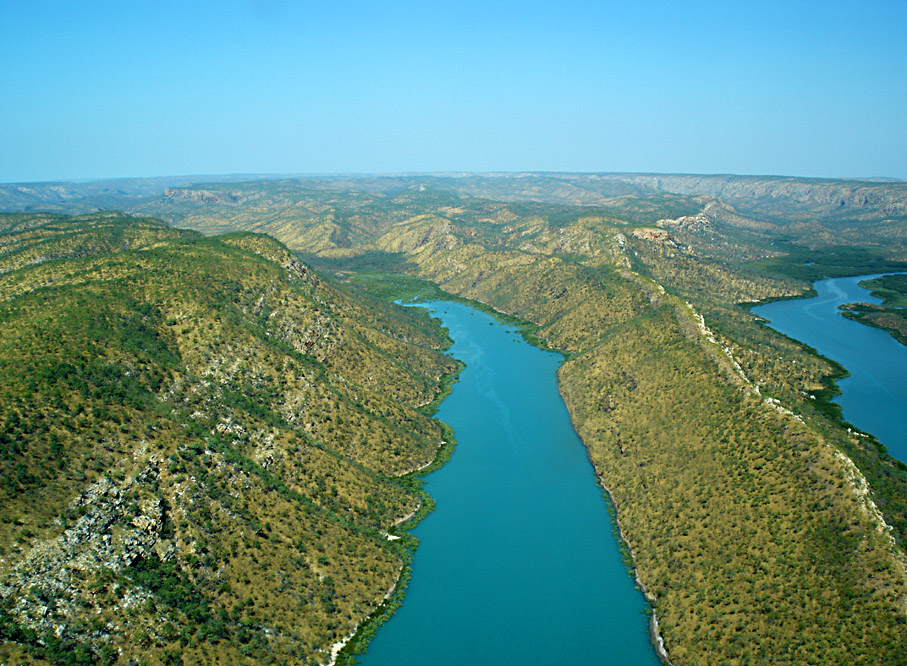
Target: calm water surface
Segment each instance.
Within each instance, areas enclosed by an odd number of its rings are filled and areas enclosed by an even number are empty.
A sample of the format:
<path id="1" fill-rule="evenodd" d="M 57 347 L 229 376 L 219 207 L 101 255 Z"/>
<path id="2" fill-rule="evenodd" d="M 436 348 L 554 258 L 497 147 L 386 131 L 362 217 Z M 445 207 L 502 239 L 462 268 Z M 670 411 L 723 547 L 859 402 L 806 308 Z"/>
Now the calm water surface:
<path id="1" fill-rule="evenodd" d="M 655 666 L 659 663 L 649 640 L 645 603 L 622 564 L 606 506 L 584 448 L 573 429 L 554 376 L 562 357 L 537 349 L 487 315 L 460 304 L 437 302 L 425 306 L 447 326 L 455 343 L 451 354 L 467 364 L 452 392 L 436 415 L 454 428 L 458 444 L 450 462 L 427 478 L 426 489 L 437 501 L 437 508 L 414 531 L 421 541 L 413 562 L 413 574 L 403 606 L 377 633 L 362 661 L 365 666 L 586 665 Z"/>
<path id="2" fill-rule="evenodd" d="M 852 374 L 838 383 L 842 393 L 834 399 L 841 405 L 844 418 L 859 428 L 876 436 L 896 458 L 907 462 L 907 347 L 896 340 L 887 332 L 845 318 L 838 310 L 838 305 L 856 302 L 880 303 L 879 299 L 870 296 L 868 290 L 858 286 L 859 282 L 879 275 L 868 275 L 855 277 L 830 279 L 813 283 L 818 294 L 815 298 L 780 301 L 753 308 L 753 313 L 768 319 L 773 328 L 814 348 L 821 354 L 838 362 Z"/>

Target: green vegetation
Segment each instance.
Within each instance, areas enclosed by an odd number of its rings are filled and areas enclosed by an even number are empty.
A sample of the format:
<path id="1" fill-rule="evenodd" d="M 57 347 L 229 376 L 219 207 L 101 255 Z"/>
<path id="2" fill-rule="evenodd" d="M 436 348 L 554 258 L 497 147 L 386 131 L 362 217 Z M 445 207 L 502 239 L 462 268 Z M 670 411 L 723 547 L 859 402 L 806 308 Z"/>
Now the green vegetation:
<path id="1" fill-rule="evenodd" d="M 2 635 L 0 658 L 8 663 L 324 663 L 332 644 L 350 634 L 395 586 L 409 557 L 406 545 L 386 539 L 386 530 L 428 505 L 418 485 L 394 478 L 433 463 L 451 433 L 427 414 L 458 365 L 439 351 L 449 342 L 437 325 L 415 312 L 328 285 L 277 242 L 264 236 L 240 233 L 211 240 L 149 220 L 103 213 L 74 219 L 57 216 L 4 216 L 0 250 L 0 458 Z"/>
<path id="2" fill-rule="evenodd" d="M 876 297 L 881 298 L 883 307 L 892 309 L 907 308 L 907 275 L 888 275 L 860 282 L 860 286 L 870 290 L 871 294 Z"/>
<path id="3" fill-rule="evenodd" d="M 363 291 L 372 297 L 391 302 L 395 301 L 408 302 L 438 300 L 444 300 L 452 296 L 439 288 L 434 283 L 414 276 L 397 273 L 351 272 L 343 275 L 343 279 L 355 289 Z M 425 314 L 425 318 L 439 327 L 437 321 Z"/>
<path id="4" fill-rule="evenodd" d="M 872 295 L 882 299 L 882 306 L 886 308 L 896 309 L 901 308 L 907 308 L 907 275 L 888 275 L 860 282 L 860 286 L 870 290 Z"/>
<path id="5" fill-rule="evenodd" d="M 826 278 L 860 275 L 890 271 L 898 271 L 907 269 L 907 263 L 886 258 L 881 252 L 861 247 L 845 246 L 834 246 L 812 249 L 787 242 L 783 243 L 779 242 L 776 246 L 786 254 L 754 263 L 753 268 L 771 275 L 780 275 L 802 281 L 814 281 Z"/>
<path id="6" fill-rule="evenodd" d="M 870 280 L 861 281 L 860 285 L 870 290 L 872 295 L 882 299 L 882 305 L 863 303 L 849 304 L 842 307 L 844 315 L 862 323 L 889 331 L 901 344 L 907 344 L 907 285 L 907 275 L 900 274 L 883 276 Z"/>

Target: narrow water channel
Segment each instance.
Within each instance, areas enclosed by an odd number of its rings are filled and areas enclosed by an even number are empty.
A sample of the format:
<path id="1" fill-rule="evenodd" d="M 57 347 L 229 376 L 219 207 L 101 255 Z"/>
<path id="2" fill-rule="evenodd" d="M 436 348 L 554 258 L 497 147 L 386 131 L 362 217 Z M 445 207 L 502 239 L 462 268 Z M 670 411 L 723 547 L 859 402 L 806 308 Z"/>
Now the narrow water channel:
<path id="1" fill-rule="evenodd" d="M 511 327 L 500 324 L 486 314 L 458 303 L 434 302 L 425 306 L 444 323 L 455 342 L 450 353 L 467 364 L 451 394 L 442 404 L 437 416 L 454 429 L 458 444 L 450 462 L 427 478 L 426 489 L 437 501 L 436 509 L 413 532 L 421 541 L 414 558 L 412 578 L 402 607 L 378 632 L 360 661 L 366 666 L 578 665 L 655 666 L 660 663 L 650 642 L 645 602 L 622 563 L 604 498 L 557 389 L 555 373 L 562 358 L 529 345 Z"/>
<path id="2" fill-rule="evenodd" d="M 857 283 L 879 275 L 866 275 L 854 277 L 829 279 L 813 283 L 818 295 L 812 298 L 779 301 L 753 308 L 753 313 L 768 320 L 771 327 L 814 348 L 821 354 L 839 363 L 851 374 L 837 383 L 843 392 L 833 400 L 842 406 L 843 418 L 865 432 L 872 433 L 887 447 L 891 456 L 907 462 L 907 348 L 887 332 L 846 318 L 838 310 L 839 305 L 856 302 L 880 303 Z"/>

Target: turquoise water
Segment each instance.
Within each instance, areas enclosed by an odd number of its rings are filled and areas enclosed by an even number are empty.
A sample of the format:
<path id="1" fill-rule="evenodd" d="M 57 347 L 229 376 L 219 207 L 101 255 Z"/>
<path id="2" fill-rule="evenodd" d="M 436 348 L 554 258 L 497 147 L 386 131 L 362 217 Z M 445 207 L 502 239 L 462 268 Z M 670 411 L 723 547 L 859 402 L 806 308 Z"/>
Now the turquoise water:
<path id="1" fill-rule="evenodd" d="M 896 458 L 907 462 L 907 347 L 896 340 L 887 332 L 845 318 L 838 310 L 838 305 L 856 302 L 880 303 L 857 283 L 879 275 L 870 275 L 846 278 L 835 278 L 813 283 L 818 294 L 815 298 L 780 301 L 753 308 L 753 313 L 768 320 L 773 328 L 814 348 L 821 354 L 838 362 L 850 372 L 850 376 L 838 382 L 842 393 L 834 401 L 841 405 L 844 418 L 860 429 L 876 436 Z"/>
<path id="2" fill-rule="evenodd" d="M 528 345 L 512 328 L 498 323 L 487 315 L 461 304 L 434 302 L 425 306 L 446 325 L 455 343 L 450 353 L 467 364 L 451 394 L 442 404 L 437 415 L 454 429 L 458 443 L 450 462 L 426 478 L 426 490 L 437 500 L 436 510 L 413 530 L 421 541 L 414 558 L 412 578 L 402 607 L 378 632 L 361 661 L 365 666 L 604 665 L 659 665 L 649 639 L 645 602 L 623 565 L 602 493 L 557 389 L 555 373 L 562 357 Z"/>

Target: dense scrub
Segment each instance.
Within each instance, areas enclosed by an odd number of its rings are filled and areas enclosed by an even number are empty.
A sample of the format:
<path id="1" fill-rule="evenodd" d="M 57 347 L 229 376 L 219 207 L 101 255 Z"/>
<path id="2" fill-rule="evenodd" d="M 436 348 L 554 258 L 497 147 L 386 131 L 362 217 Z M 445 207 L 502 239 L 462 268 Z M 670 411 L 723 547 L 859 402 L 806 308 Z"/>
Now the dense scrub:
<path id="1" fill-rule="evenodd" d="M 418 315 L 331 288 L 271 238 L 242 234 L 215 240 L 175 231 L 155 221 L 103 215 L 72 219 L 50 216 L 13 219 L 0 252 L 0 480 L 2 567 L 0 571 L 0 653 L 4 660 L 61 663 L 317 663 L 381 603 L 398 579 L 407 553 L 383 533 L 420 508 L 420 494 L 390 480 L 432 462 L 445 434 L 420 408 L 433 400 L 454 362 L 435 351 L 445 342 L 437 327 Z"/>

